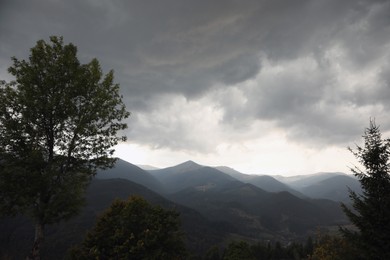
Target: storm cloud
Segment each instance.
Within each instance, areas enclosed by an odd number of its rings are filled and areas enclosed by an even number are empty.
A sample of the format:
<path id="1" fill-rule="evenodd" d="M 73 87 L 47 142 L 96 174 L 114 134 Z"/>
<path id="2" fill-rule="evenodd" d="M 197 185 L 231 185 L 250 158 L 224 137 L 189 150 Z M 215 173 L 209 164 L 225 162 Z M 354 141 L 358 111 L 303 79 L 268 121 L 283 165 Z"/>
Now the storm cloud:
<path id="1" fill-rule="evenodd" d="M 85 63 L 96 56 L 105 70 L 114 69 L 115 75 L 132 116 L 129 120 L 128 138 L 131 142 L 157 149 L 166 149 L 206 154 L 216 152 L 221 145 L 233 145 L 281 132 L 286 140 L 313 149 L 335 146 L 345 147 L 359 138 L 370 117 L 375 117 L 383 132 L 390 130 L 390 118 L 386 115 L 390 105 L 390 1 L 321 0 L 317 1 L 300 0 L 292 1 L 273 0 L 255 1 L 214 1 L 172 0 L 162 1 L 46 0 L 35 1 L 5 0 L 0 3 L 0 77 L 7 78 L 6 69 L 10 64 L 10 56 L 25 57 L 38 39 L 47 39 L 51 35 L 63 35 L 65 40 L 78 46 L 80 59 Z"/>

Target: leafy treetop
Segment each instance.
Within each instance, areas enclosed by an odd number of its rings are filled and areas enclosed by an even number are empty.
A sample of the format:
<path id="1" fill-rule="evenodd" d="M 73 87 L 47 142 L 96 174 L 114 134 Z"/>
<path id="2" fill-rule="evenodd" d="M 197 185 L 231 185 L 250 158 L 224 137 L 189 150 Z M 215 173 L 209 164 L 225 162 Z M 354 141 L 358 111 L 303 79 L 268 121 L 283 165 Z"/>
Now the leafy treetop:
<path id="1" fill-rule="evenodd" d="M 81 245 L 72 251 L 72 257 L 79 259 L 185 259 L 186 253 L 179 224 L 178 214 L 174 211 L 164 209 L 158 206 L 153 206 L 141 197 L 133 196 L 126 201 L 120 200 L 114 201 L 110 208 L 105 211 L 99 218 L 94 228 L 89 232 Z"/>
<path id="2" fill-rule="evenodd" d="M 87 184 L 98 168 L 111 167 L 116 159 L 111 158 L 114 146 L 126 137 L 117 136 L 117 133 L 127 127 L 123 120 L 129 116 L 119 92 L 119 85 L 113 83 L 113 70 L 103 76 L 99 62 L 95 59 L 86 64 L 81 64 L 76 56 L 77 48 L 72 44 L 64 45 L 62 37 L 51 36 L 49 43 L 41 40 L 33 47 L 28 60 L 22 60 L 12 57 L 13 64 L 9 69 L 9 73 L 15 77 L 15 81 L 8 83 L 0 81 L 0 172 L 0 214 L 15 214 L 20 213 L 30 215 L 36 224 L 36 238 L 43 238 L 43 228 L 45 224 L 54 223 L 73 216 L 78 212 L 83 202 L 83 195 Z"/>

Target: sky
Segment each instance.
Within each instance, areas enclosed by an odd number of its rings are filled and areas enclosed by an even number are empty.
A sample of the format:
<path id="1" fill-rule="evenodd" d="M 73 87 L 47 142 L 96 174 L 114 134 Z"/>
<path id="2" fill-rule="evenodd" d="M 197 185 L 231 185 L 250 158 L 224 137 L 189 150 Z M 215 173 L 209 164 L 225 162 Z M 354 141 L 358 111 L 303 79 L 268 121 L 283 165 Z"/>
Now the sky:
<path id="1" fill-rule="evenodd" d="M 65 44 L 72 43 L 78 47 L 78 58 L 85 64 L 95 57 L 99 60 L 105 73 L 113 68 L 116 82 L 120 84 L 124 100 L 131 115 L 128 119 L 127 142 L 116 146 L 116 156 L 133 163 L 167 167 L 189 160 L 205 165 L 222 165 L 231 167 L 244 173 L 292 175 L 332 171 L 350 173 L 350 168 L 358 164 L 347 148 L 362 144 L 362 136 L 370 118 L 374 118 L 384 137 L 390 137 L 390 118 L 388 113 L 390 105 L 390 1 L 362 0 L 253 0 L 115 0 L 0 0 L 0 79 L 13 80 L 7 72 L 12 56 L 27 60 L 30 48 L 40 39 L 48 40 L 51 35 L 63 36 Z"/>

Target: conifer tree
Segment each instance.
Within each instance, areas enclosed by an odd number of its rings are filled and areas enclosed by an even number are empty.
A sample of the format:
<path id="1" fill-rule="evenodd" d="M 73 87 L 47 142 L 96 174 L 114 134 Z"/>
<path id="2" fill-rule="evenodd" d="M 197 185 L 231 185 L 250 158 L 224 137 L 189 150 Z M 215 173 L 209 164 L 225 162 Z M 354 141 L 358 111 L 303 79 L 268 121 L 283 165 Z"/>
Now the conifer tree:
<path id="1" fill-rule="evenodd" d="M 115 160 L 111 157 L 114 152 L 113 148 L 123 137 L 118 137 L 117 132 L 128 127 L 121 121 L 129 116 L 119 92 L 119 85 L 113 83 L 113 70 L 104 76 L 96 58 L 86 64 L 80 64 L 77 55 L 77 48 L 72 44 L 64 45 L 62 37 L 51 36 L 49 44 L 42 39 L 33 47 L 28 60 L 22 60 L 12 57 L 13 64 L 9 69 L 9 73 L 15 77 L 15 81 L 8 83 L 0 81 L 0 215 L 8 215 L 23 214 L 31 217 L 35 225 L 35 238 L 29 259 L 40 259 L 40 249 L 44 236 L 44 225 L 55 223 L 73 216 L 78 213 L 84 201 L 85 187 L 98 168 L 111 167 Z"/>
<path id="2" fill-rule="evenodd" d="M 365 131 L 364 137 L 364 147 L 357 146 L 355 150 L 350 149 L 365 170 L 355 167 L 352 171 L 359 180 L 362 187 L 363 193 L 360 195 L 350 190 L 350 197 L 352 201 L 352 210 L 343 204 L 342 207 L 345 213 L 357 230 L 341 228 L 342 234 L 354 245 L 355 249 L 361 251 L 361 257 L 365 259 L 390 259 L 390 166 L 389 162 L 390 148 L 390 139 L 382 139 L 379 128 L 372 119 L 369 126 Z"/>

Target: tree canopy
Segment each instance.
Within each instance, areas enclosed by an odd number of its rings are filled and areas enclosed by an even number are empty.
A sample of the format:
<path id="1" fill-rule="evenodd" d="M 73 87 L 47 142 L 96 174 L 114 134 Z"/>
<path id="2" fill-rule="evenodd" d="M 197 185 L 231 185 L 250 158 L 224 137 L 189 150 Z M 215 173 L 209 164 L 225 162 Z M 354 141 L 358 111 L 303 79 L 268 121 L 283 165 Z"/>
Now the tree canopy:
<path id="1" fill-rule="evenodd" d="M 363 136 L 364 140 L 364 147 L 357 146 L 355 150 L 350 149 L 365 169 L 363 170 L 357 167 L 351 170 L 359 180 L 362 186 L 363 194 L 359 195 L 354 192 L 350 191 L 350 195 L 352 202 L 352 210 L 343 204 L 342 206 L 345 213 L 358 230 L 346 229 L 341 229 L 343 234 L 354 246 L 361 254 L 362 258 L 367 259 L 390 259 L 390 166 L 389 162 L 390 148 L 390 139 L 382 139 L 380 130 L 372 119 L 370 125 L 365 131 Z"/>
<path id="2" fill-rule="evenodd" d="M 113 70 L 104 75 L 97 59 L 82 65 L 77 58 L 77 48 L 72 44 L 64 45 L 62 37 L 51 36 L 48 43 L 43 40 L 38 41 L 30 51 L 29 60 L 12 58 L 13 64 L 8 70 L 16 79 L 9 83 L 1 81 L 0 92 L 0 213 L 6 215 L 22 213 L 31 217 L 36 224 L 35 244 L 33 248 L 36 252 L 34 257 L 39 259 L 39 246 L 43 238 L 44 225 L 72 217 L 79 211 L 84 199 L 85 187 L 98 168 L 111 167 L 116 159 L 111 158 L 114 146 L 125 137 L 117 136 L 118 132 L 128 127 L 123 120 L 129 116 L 119 92 L 119 85 L 113 83 L 114 77 Z"/>
<path id="3" fill-rule="evenodd" d="M 179 214 L 174 211 L 164 209 L 158 206 L 153 206 L 141 197 L 133 196 L 126 201 L 122 200 L 116 200 L 98 219 L 95 227 L 89 232 L 81 245 L 72 251 L 72 258 L 79 259 L 181 259 L 185 259 L 186 252 L 180 229 L 179 218 Z"/>

